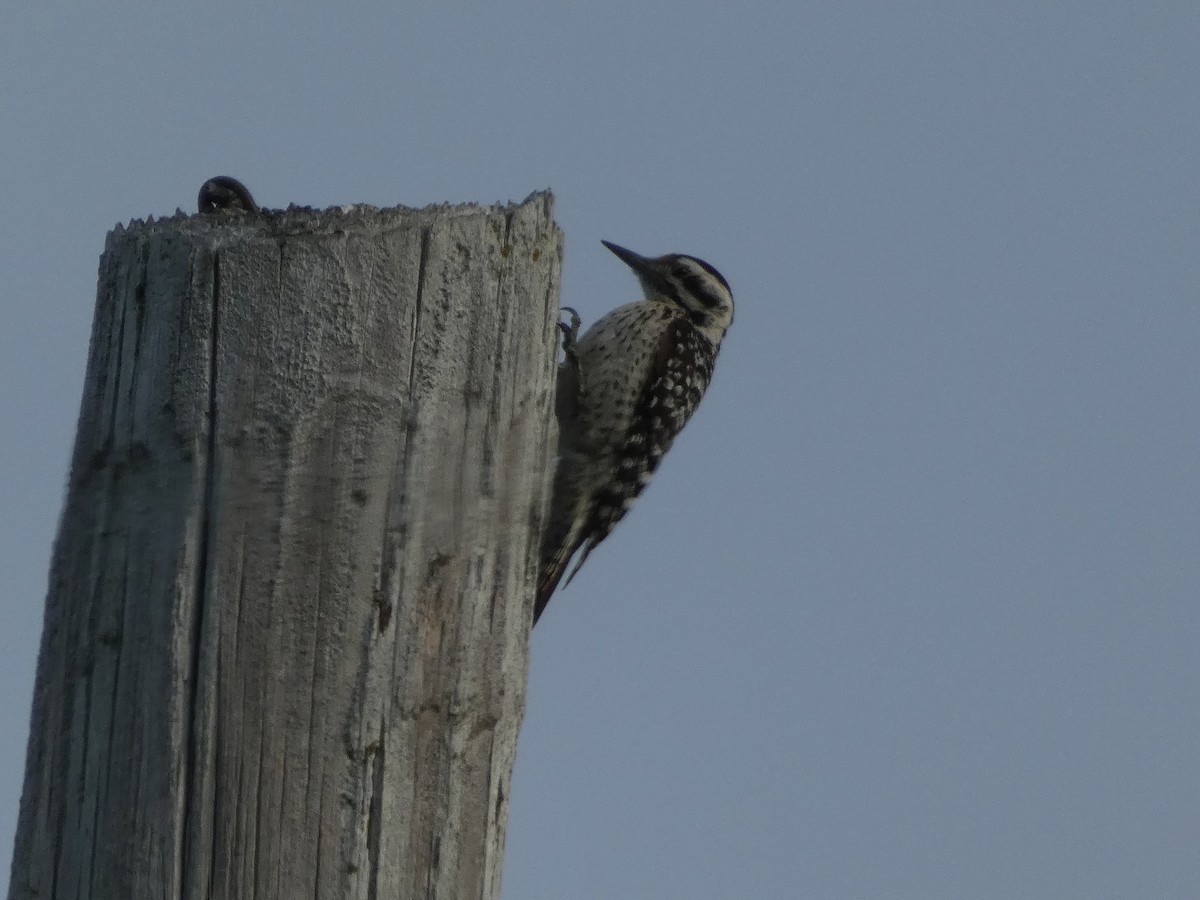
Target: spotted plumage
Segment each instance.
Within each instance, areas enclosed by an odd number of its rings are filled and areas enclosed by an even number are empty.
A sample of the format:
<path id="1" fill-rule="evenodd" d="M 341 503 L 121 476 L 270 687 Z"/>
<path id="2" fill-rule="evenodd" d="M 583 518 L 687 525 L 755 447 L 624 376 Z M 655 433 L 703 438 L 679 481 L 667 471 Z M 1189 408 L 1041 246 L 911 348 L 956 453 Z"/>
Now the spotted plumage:
<path id="1" fill-rule="evenodd" d="M 558 410 L 560 429 L 558 460 L 550 516 L 543 540 L 534 618 L 535 624 L 577 550 L 580 556 L 567 582 L 627 512 L 698 405 L 710 381 L 720 344 L 733 318 L 733 301 L 727 281 L 710 265 L 693 257 L 675 254 L 649 259 L 610 243 L 603 243 L 639 276 L 645 299 L 620 307 L 601 318 L 576 343 L 573 328 L 565 343 L 566 359 L 560 368 Z"/>

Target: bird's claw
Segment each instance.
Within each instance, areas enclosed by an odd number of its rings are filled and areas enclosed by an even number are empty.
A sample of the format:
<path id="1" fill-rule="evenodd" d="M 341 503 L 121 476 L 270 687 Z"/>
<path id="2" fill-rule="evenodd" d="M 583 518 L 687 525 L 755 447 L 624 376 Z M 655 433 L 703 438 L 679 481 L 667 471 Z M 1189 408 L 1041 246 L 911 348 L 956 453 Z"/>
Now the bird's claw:
<path id="1" fill-rule="evenodd" d="M 560 422 L 567 421 L 575 415 L 583 378 L 579 356 L 577 350 L 577 338 L 581 323 L 580 317 L 576 310 L 570 307 L 563 307 L 561 311 L 570 315 L 567 323 L 560 321 L 556 325 L 562 336 L 562 347 L 565 359 L 558 369 L 556 413 Z"/>
<path id="2" fill-rule="evenodd" d="M 562 333 L 563 350 L 566 355 L 573 358 L 575 354 L 575 347 L 581 323 L 581 319 L 577 311 L 571 307 L 562 307 L 561 312 L 569 313 L 569 324 L 559 321 L 557 327 Z"/>

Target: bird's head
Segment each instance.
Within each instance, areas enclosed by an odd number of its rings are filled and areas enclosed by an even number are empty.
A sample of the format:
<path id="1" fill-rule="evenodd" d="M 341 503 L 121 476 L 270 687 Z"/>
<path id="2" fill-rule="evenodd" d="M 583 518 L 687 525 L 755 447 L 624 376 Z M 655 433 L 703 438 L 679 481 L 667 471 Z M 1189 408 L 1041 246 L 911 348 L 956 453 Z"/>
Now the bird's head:
<path id="1" fill-rule="evenodd" d="M 647 300 L 672 303 L 683 309 L 696 327 L 705 332 L 718 344 L 733 320 L 734 303 L 728 282 L 713 266 L 695 257 L 681 254 L 669 254 L 655 258 L 646 257 L 607 241 L 601 243 L 632 269 L 639 279 Z"/>

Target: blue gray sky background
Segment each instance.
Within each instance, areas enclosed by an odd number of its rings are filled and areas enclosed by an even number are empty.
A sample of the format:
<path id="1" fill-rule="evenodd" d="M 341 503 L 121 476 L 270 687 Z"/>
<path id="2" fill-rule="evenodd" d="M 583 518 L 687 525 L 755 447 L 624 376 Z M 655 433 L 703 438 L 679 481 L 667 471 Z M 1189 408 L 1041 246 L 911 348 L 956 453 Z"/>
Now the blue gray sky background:
<path id="1" fill-rule="evenodd" d="M 0 237 L 4 322 L 0 336 L 0 870 L 7 879 L 50 552 L 78 413 L 100 249 L 116 221 L 193 209 L 199 183 L 217 173 L 241 177 L 265 206 L 518 200 L 549 185 L 566 238 L 563 299 L 590 320 L 637 295 L 634 279 L 598 242 L 603 237 L 650 254 L 683 250 L 713 262 L 730 280 L 739 306 L 710 394 L 635 510 L 552 605 L 537 632 L 513 792 L 504 898 L 1193 898 L 1200 895 L 1200 5 L 1192 2 L 606 2 L 363 4 L 332 9 L 8 5 L 0 32 Z"/>

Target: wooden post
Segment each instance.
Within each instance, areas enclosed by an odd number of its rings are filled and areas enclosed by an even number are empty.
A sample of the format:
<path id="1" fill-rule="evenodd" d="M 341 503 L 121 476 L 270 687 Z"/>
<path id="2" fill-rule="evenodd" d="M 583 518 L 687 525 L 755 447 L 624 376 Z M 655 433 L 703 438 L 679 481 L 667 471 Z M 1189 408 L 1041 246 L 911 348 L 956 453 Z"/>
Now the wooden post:
<path id="1" fill-rule="evenodd" d="M 523 704 L 539 534 L 552 466 L 550 438 L 561 248 L 549 193 L 516 206 L 341 210 L 178 217 L 115 229 L 102 256 L 94 329 L 70 482 L 52 565 L 9 898 L 13 899 L 468 898 L 498 896 L 510 779 Z"/>

